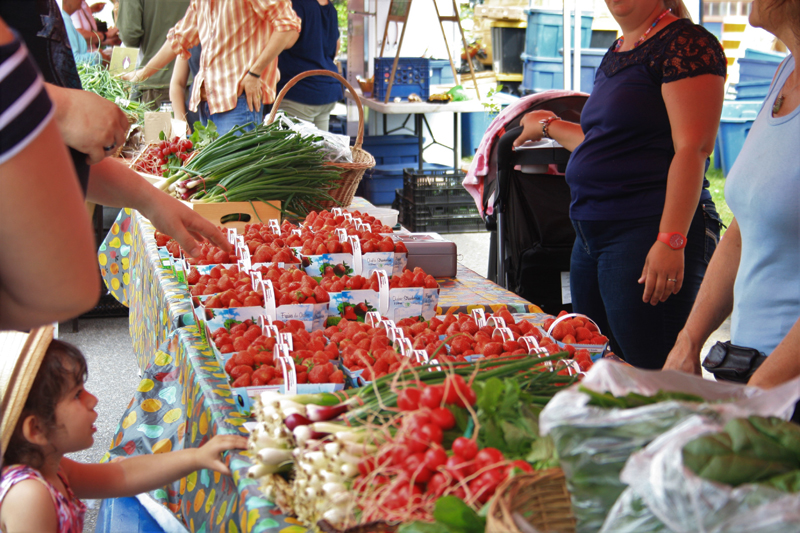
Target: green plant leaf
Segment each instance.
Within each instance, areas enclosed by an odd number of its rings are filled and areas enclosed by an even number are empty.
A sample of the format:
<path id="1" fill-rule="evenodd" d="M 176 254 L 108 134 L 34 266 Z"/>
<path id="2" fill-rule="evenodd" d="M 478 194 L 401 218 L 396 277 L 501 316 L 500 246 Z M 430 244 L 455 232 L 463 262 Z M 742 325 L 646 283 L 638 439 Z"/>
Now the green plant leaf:
<path id="1" fill-rule="evenodd" d="M 491 378 L 483 383 L 479 395 L 477 403 L 479 408 L 491 415 L 495 413 L 503 395 L 504 387 L 503 381 L 497 378 Z"/>
<path id="2" fill-rule="evenodd" d="M 398 533 L 451 533 L 452 530 L 440 522 L 429 523 L 431 522 L 414 521 L 409 523 L 402 524 L 398 530 Z"/>
<path id="3" fill-rule="evenodd" d="M 485 529 L 485 519 L 482 518 L 462 500 L 454 496 L 444 496 L 436 501 L 434 513 L 434 518 L 448 527 L 450 531 L 461 533 L 483 533 Z"/>

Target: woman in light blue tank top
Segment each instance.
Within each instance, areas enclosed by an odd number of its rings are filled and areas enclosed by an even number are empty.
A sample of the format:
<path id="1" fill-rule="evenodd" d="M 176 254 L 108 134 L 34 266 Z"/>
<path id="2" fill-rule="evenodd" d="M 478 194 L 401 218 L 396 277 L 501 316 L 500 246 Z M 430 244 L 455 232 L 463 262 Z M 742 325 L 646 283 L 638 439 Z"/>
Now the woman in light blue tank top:
<path id="1" fill-rule="evenodd" d="M 666 362 L 664 369 L 675 369 L 700 374 L 700 350 L 709 336 L 732 312 L 731 339 L 732 344 L 754 348 L 769 356 L 748 382 L 752 386 L 771 387 L 800 375 L 800 71 L 796 72 L 795 58 L 800 51 L 800 3 L 789 0 L 755 0 L 749 23 L 771 32 L 787 45 L 791 53 L 779 67 L 764 103 L 728 176 L 725 188 L 726 199 L 734 215 L 734 220 L 713 256 L 690 316 Z"/>

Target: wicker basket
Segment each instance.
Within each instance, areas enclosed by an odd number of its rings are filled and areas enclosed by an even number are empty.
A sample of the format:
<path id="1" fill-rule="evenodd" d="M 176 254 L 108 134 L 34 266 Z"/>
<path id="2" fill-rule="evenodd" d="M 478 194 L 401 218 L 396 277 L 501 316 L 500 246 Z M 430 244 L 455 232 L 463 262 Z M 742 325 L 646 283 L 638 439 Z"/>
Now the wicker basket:
<path id="1" fill-rule="evenodd" d="M 492 501 L 487 519 L 486 532 L 524 533 L 532 530 L 541 533 L 574 533 L 576 522 L 573 513 L 563 471 L 559 467 L 527 474 L 517 475 L 505 482 L 498 490 L 499 496 Z M 518 526 L 519 521 L 528 522 L 522 528 Z"/>
<path id="2" fill-rule="evenodd" d="M 355 143 L 351 149 L 353 162 L 328 162 L 327 165 L 341 170 L 341 178 L 338 183 L 339 187 L 329 191 L 335 202 L 322 202 L 323 207 L 347 206 L 351 204 L 359 183 L 365 171 L 375 166 L 375 160 L 373 156 L 361 148 L 363 139 L 364 125 L 364 115 L 361 101 L 353 87 L 340 75 L 327 70 L 311 70 L 299 74 L 292 78 L 283 88 L 277 96 L 268 119 L 267 123 L 272 123 L 279 107 L 288 90 L 301 80 L 307 77 L 318 75 L 334 77 L 344 85 L 350 92 L 357 106 L 359 117 L 359 125 Z"/>

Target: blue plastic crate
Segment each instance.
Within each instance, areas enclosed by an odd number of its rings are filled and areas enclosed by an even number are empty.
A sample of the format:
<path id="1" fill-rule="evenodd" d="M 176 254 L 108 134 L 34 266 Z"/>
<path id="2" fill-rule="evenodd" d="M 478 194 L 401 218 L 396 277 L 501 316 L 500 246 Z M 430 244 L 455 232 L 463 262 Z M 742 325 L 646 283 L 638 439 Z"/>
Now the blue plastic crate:
<path id="1" fill-rule="evenodd" d="M 739 82 L 746 81 L 767 80 L 771 80 L 777 70 L 779 63 L 771 60 L 751 59 L 745 57 L 736 59 L 739 66 Z"/>
<path id="2" fill-rule="evenodd" d="M 770 61 L 778 63 L 785 59 L 787 54 L 783 53 L 775 52 L 769 52 L 748 48 L 744 51 L 744 58 L 751 59 Z"/>
<path id="3" fill-rule="evenodd" d="M 424 102 L 429 97 L 430 69 L 430 60 L 426 58 L 399 58 L 390 95 L 390 99 L 397 97 L 407 100 L 408 96 L 413 93 L 417 94 Z M 373 98 L 383 101 L 385 99 L 391 74 L 394 58 L 374 58 L 374 75 Z"/>
<path id="4" fill-rule="evenodd" d="M 554 58 L 559 57 L 559 52 L 563 47 L 563 16 L 560 11 L 539 9 L 524 10 L 528 17 L 524 53 L 533 57 L 545 57 Z M 583 13 L 581 17 L 581 48 L 589 48 L 591 43 L 591 28 L 593 20 L 593 13 Z"/>
<path id="5" fill-rule="evenodd" d="M 484 110 L 484 112 L 461 113 L 461 150 L 464 155 L 474 155 L 480 144 L 485 133 L 496 116 L 497 115 Z M 496 93 L 493 98 L 494 102 L 502 109 L 518 100 L 518 97 L 504 93 Z"/>
<path id="6" fill-rule="evenodd" d="M 762 106 L 762 102 L 736 101 L 724 101 L 718 137 L 719 141 L 719 150 L 723 175 L 727 175 L 739 154 L 746 138 Z"/>
<path id="7" fill-rule="evenodd" d="M 375 205 L 388 205 L 392 204 L 395 198 L 395 189 L 403 189 L 403 183 L 404 169 L 415 165 L 401 164 L 392 164 L 378 165 L 366 171 L 355 194 L 364 198 Z M 451 168 L 445 165 L 430 163 L 424 163 L 422 167 L 426 170 L 442 169 Z"/>
<path id="8" fill-rule="evenodd" d="M 455 82 L 449 60 L 441 59 L 430 59 L 430 75 L 429 82 L 431 85 L 442 84 L 454 84 Z"/>
<path id="9" fill-rule="evenodd" d="M 736 100 L 756 100 L 763 101 L 768 94 L 771 80 L 764 80 L 746 81 L 738 83 L 735 87 L 736 91 Z"/>
<path id="10" fill-rule="evenodd" d="M 417 163 L 419 153 L 418 138 L 413 135 L 380 135 L 378 136 L 367 136 L 363 137 L 362 148 L 373 156 L 378 166 L 390 164 L 401 164 L 412 165 Z M 351 137 L 351 145 L 356 140 Z M 423 137 L 423 145 L 425 140 Z"/>
<path id="11" fill-rule="evenodd" d="M 561 56 L 556 58 L 542 57 L 532 57 L 524 53 L 522 57 L 524 65 L 522 87 L 526 94 L 541 92 L 546 90 L 563 88 L 563 60 Z M 580 91 L 587 93 L 591 93 L 594 84 L 595 76 L 603 57 L 607 51 L 603 49 L 581 49 L 581 70 Z M 571 53 L 574 61 L 574 52 Z"/>

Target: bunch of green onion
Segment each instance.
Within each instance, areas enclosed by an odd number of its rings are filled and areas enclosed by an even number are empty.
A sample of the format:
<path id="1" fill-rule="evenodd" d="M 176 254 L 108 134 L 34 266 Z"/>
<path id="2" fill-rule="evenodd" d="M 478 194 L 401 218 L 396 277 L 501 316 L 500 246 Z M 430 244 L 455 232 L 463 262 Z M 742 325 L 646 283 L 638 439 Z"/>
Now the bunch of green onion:
<path id="1" fill-rule="evenodd" d="M 385 408 L 396 408 L 398 392 L 406 386 L 416 387 L 418 383 L 429 385 L 443 384 L 448 374 L 459 374 L 466 380 L 485 381 L 493 377 L 501 379 L 512 377 L 518 382 L 521 390 L 529 393 L 531 402 L 544 405 L 559 391 L 578 380 L 575 376 L 562 375 L 545 369 L 547 362 L 558 366 L 558 362 L 568 357 L 568 352 L 562 352 L 544 357 L 531 356 L 525 357 L 513 356 L 496 358 L 480 359 L 473 363 L 465 362 L 454 362 L 440 365 L 430 364 L 401 370 L 396 374 L 388 374 L 368 385 L 347 392 L 354 393 L 345 403 L 351 407 L 342 417 L 353 426 L 370 420 L 374 423 L 376 418 L 385 418 Z"/>
<path id="2" fill-rule="evenodd" d="M 316 144 L 322 138 L 313 136 L 302 136 L 278 122 L 268 125 L 258 125 L 251 131 L 244 131 L 244 126 L 240 126 L 221 136 L 185 163 L 176 174 L 162 185 L 179 198 L 208 203 L 254 201 L 281 201 L 283 215 L 304 216 L 308 211 L 322 209 L 322 202 L 333 201 L 328 191 L 337 187 L 341 176 L 338 170 L 325 165 L 325 155 Z"/>
<path id="3" fill-rule="evenodd" d="M 113 76 L 105 67 L 80 62 L 77 67 L 83 89 L 99 95 L 117 104 L 127 115 L 136 117 L 136 123 L 144 123 L 144 112 L 153 111 L 153 106 L 149 103 L 143 103 L 131 99 L 132 84 Z"/>

